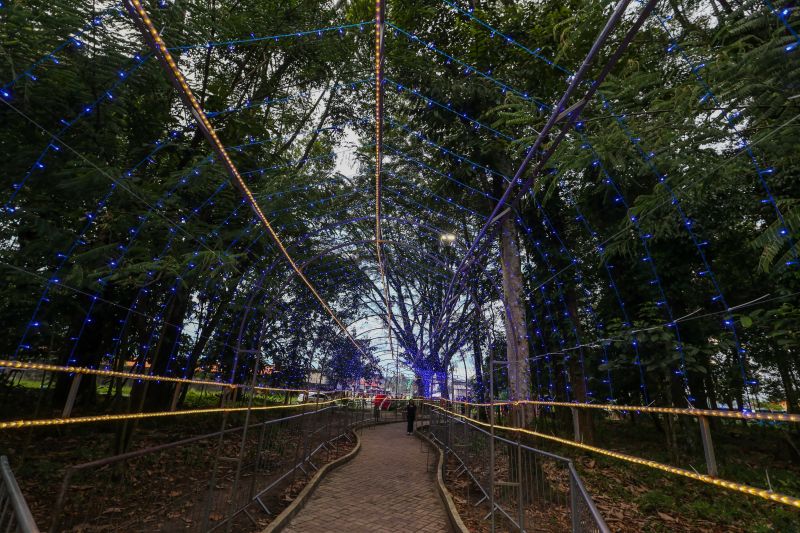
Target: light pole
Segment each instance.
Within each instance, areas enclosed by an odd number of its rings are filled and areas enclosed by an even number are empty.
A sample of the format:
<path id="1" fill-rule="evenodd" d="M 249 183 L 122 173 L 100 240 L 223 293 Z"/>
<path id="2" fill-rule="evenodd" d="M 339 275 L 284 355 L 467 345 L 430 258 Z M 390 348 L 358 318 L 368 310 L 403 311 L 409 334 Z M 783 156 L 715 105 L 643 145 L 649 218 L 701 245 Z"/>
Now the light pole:
<path id="1" fill-rule="evenodd" d="M 450 267 L 451 254 L 446 249 L 452 248 L 456 240 L 455 234 L 447 232 L 441 235 L 439 239 L 446 268 Z M 450 399 L 454 399 L 455 389 L 453 365 L 451 364 L 449 369 L 444 369 L 449 371 L 450 376 L 445 375 L 445 391 L 446 393 L 448 377 L 450 382 Z"/>

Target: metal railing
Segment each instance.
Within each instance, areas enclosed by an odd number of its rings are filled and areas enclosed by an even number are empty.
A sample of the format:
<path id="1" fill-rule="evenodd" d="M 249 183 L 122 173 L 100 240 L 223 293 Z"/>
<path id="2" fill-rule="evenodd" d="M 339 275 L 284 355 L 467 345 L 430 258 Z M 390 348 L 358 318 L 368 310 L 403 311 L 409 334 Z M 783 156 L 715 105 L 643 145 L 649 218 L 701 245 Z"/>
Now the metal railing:
<path id="1" fill-rule="evenodd" d="M 54 507 L 50 531 L 55 532 L 83 528 L 99 531 L 189 531 L 200 532 L 262 529 L 319 467 L 349 450 L 352 442 L 351 431 L 369 418 L 369 410 L 345 405 L 316 408 L 309 403 L 310 411 L 240 426 L 72 466 L 67 469 Z"/>
<path id="2" fill-rule="evenodd" d="M 345 402 L 349 409 L 361 411 L 365 414 L 364 423 L 368 423 L 397 422 L 405 420 L 406 414 L 406 408 L 409 402 L 407 399 L 401 399 L 387 398 L 383 404 L 376 406 L 373 399 L 369 398 L 348 398 Z M 421 404 L 418 400 L 416 403 Z"/>
<path id="3" fill-rule="evenodd" d="M 430 435 L 457 464 L 455 476 L 468 475 L 483 495 L 477 503 L 488 502 L 490 510 L 484 518 L 492 521 L 501 530 L 515 529 L 521 531 L 534 527 L 561 531 L 606 533 L 610 531 L 584 486 L 570 459 L 533 448 L 494 434 L 469 422 L 434 408 L 430 410 Z M 449 461 L 444 461 L 444 469 L 448 468 Z"/>
<path id="4" fill-rule="evenodd" d="M 64 471 L 60 487 L 37 495 L 53 503 L 47 518 L 50 533 L 86 529 L 94 531 L 186 531 L 201 532 L 262 529 L 295 495 L 320 466 L 341 456 L 353 447 L 353 432 L 377 422 L 398 422 L 405 419 L 407 401 L 394 399 L 377 410 L 371 398 L 349 398 L 335 405 L 322 406 L 311 400 L 302 411 L 266 411 L 219 430 L 69 466 Z M 0 532 L 38 533 L 4 457 Z M 17 502 L 21 502 L 25 512 L 17 512 Z"/>
<path id="5" fill-rule="evenodd" d="M 6 456 L 1 456 L 0 461 L 0 531 L 7 533 L 40 533 L 14 476 Z"/>

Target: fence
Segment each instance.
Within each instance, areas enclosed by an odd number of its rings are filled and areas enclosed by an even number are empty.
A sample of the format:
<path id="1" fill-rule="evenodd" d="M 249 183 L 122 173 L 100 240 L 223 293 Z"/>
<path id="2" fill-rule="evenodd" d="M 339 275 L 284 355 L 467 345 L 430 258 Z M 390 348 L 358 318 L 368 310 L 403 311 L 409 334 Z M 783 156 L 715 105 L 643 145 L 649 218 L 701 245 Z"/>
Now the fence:
<path id="1" fill-rule="evenodd" d="M 409 400 L 401 399 L 386 398 L 384 402 L 377 407 L 371 398 L 352 398 L 345 401 L 348 408 L 352 410 L 358 410 L 364 412 L 364 423 L 371 422 L 397 422 L 405 420 L 406 410 Z"/>
<path id="2" fill-rule="evenodd" d="M 353 402 L 347 405 L 336 405 L 316 409 L 309 403 L 309 411 L 271 420 L 257 421 L 240 426 L 69 467 L 65 473 L 53 513 L 51 532 L 78 529 L 97 531 L 206 531 L 257 530 L 267 524 L 271 515 L 280 511 L 319 466 L 349 451 L 352 442 L 350 431 L 368 420 L 370 410 Z"/>
<path id="3" fill-rule="evenodd" d="M 38 533 L 39 531 L 12 472 L 6 457 L 2 456 L 0 460 L 0 531 L 19 533 Z"/>
<path id="4" fill-rule="evenodd" d="M 454 476 L 468 475 L 483 495 L 479 502 L 489 501 L 490 511 L 485 517 L 505 529 L 525 530 L 533 527 L 564 531 L 570 530 L 574 533 L 593 532 L 605 533 L 610 531 L 584 486 L 572 463 L 569 459 L 529 447 L 517 442 L 495 435 L 467 421 L 433 408 L 430 412 L 430 434 L 458 464 Z M 446 469 L 449 461 L 444 462 Z"/>

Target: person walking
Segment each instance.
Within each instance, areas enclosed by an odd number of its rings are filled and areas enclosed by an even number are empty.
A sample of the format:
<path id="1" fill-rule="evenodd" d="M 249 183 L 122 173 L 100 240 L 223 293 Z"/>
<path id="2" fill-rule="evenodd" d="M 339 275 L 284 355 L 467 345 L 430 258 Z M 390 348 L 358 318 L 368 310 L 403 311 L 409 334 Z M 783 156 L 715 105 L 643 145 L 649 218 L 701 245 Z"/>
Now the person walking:
<path id="1" fill-rule="evenodd" d="M 413 401 L 414 400 L 409 400 L 406 410 L 407 426 L 407 435 L 412 435 L 414 431 L 414 423 L 416 416 L 416 406 Z"/>

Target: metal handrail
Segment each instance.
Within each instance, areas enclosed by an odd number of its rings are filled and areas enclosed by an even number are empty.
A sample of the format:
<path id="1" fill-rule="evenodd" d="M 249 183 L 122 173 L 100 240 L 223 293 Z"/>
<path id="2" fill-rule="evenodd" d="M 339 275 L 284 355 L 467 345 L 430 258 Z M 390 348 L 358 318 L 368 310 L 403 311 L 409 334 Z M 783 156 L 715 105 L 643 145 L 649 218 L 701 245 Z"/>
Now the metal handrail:
<path id="1" fill-rule="evenodd" d="M 560 500 L 544 497 L 544 504 L 563 508 L 568 507 L 572 533 L 586 532 L 609 533 L 610 530 L 585 487 L 571 459 L 525 445 L 519 442 L 495 435 L 470 422 L 441 411 L 433 410 L 436 415 L 442 416 L 445 425 L 436 425 L 435 418 L 431 420 L 431 437 L 458 460 L 463 470 L 473 480 L 485 497 L 480 501 L 493 501 L 492 508 L 486 518 L 498 511 L 516 530 L 525 531 L 524 519 L 526 503 L 533 495 L 529 494 L 522 479 L 532 474 L 519 472 L 518 483 L 511 483 L 517 486 L 517 500 L 499 503 L 490 495 L 494 489 L 491 481 L 486 487 L 487 479 L 481 480 L 481 473 L 472 471 L 470 454 L 465 455 L 463 450 L 455 449 L 450 445 L 453 439 L 458 441 L 462 432 L 459 428 L 456 432 L 456 426 L 465 428 L 463 434 L 465 439 L 469 430 L 469 441 L 489 439 L 493 438 L 495 443 L 505 446 L 509 452 L 513 450 L 513 456 L 517 458 L 515 464 L 519 469 L 526 465 L 530 468 L 537 461 L 549 461 L 560 464 L 569 478 L 568 500 Z M 482 457 L 477 462 L 484 467 L 487 461 L 494 466 L 494 457 Z M 538 459 L 524 459 L 525 456 Z"/>
<path id="2" fill-rule="evenodd" d="M 611 533 L 604 519 L 597 508 L 595 503 L 586 489 L 580 476 L 575 468 L 574 464 L 570 459 L 568 462 L 568 467 L 570 471 L 572 481 L 576 484 L 574 488 L 579 491 L 582 498 L 589 510 L 593 519 L 600 530 L 604 533 Z"/>
<path id="3" fill-rule="evenodd" d="M 75 465 L 68 466 L 65 470 L 60 490 L 53 508 L 52 519 L 50 529 L 51 533 L 59 530 L 69 488 L 73 481 L 73 477 L 80 472 L 95 470 L 132 459 L 172 449 L 177 449 L 190 444 L 208 440 L 212 438 L 242 432 L 246 427 L 238 426 L 219 431 L 198 435 L 180 440 L 123 453 Z M 299 419 L 335 410 L 339 408 L 336 404 L 328 406 L 249 425 L 251 431 L 267 428 L 273 425 L 282 424 Z M 315 404 L 308 404 L 310 408 Z"/>
<path id="4" fill-rule="evenodd" d="M 7 457 L 3 455 L 0 459 L 0 530 L 5 531 L 14 531 L 18 533 L 40 533 L 38 528 L 10 467 Z"/>

